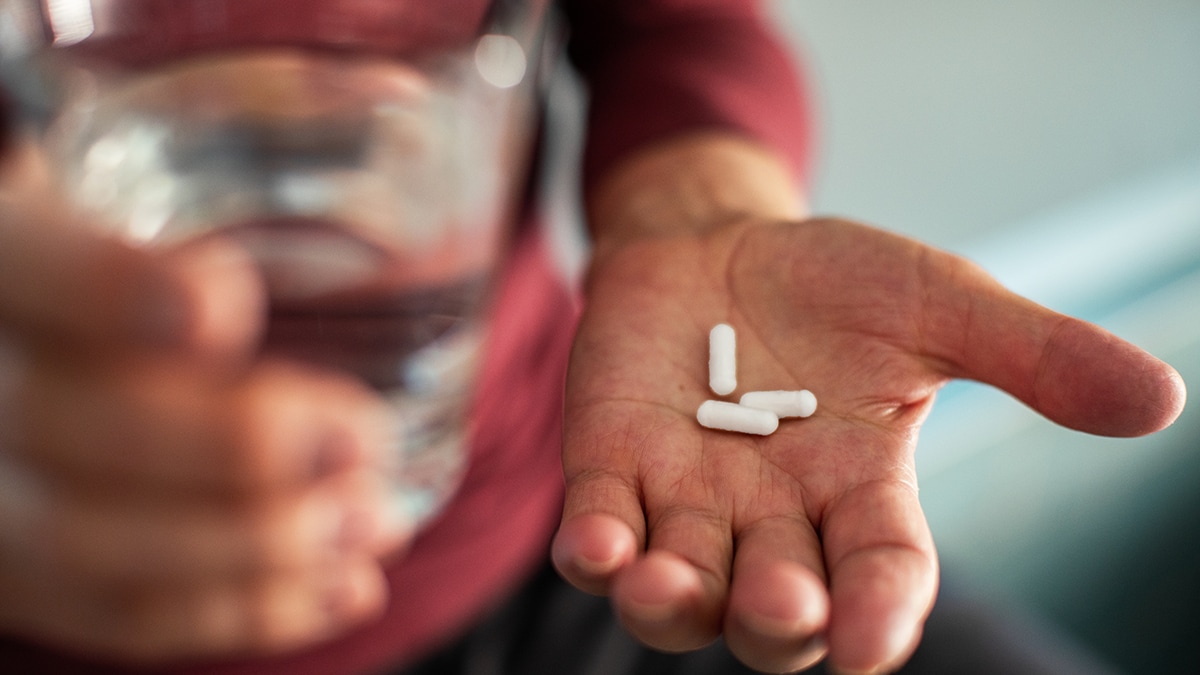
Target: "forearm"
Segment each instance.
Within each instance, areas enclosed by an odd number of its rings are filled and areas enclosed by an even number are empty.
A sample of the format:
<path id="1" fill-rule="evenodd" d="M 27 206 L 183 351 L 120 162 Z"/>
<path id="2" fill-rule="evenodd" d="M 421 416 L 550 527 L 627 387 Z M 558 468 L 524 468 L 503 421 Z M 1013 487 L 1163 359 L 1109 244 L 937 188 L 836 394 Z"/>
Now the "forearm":
<path id="1" fill-rule="evenodd" d="M 571 55 L 591 91 L 584 180 L 591 230 L 600 249 L 633 236 L 685 228 L 703 228 L 746 214 L 768 217 L 793 217 L 804 212 L 800 187 L 807 175 L 811 150 L 811 120 L 804 82 L 786 43 L 775 34 L 760 0 L 613 0 L 603 3 L 563 0 L 573 26 Z"/>

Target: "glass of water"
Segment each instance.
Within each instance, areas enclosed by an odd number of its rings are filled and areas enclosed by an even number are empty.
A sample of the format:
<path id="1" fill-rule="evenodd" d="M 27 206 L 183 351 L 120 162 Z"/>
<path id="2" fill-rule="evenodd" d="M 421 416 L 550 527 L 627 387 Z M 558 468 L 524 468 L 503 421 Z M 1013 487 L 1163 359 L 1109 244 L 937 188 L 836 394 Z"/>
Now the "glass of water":
<path id="1" fill-rule="evenodd" d="M 460 31 L 439 20 L 437 3 L 400 0 L 390 3 L 302 0 L 0 0 L 0 82 L 39 153 L 44 155 L 63 197 L 94 225 L 144 247 L 171 247 L 211 236 L 232 237 L 252 253 L 268 286 L 270 314 L 263 350 L 341 369 L 368 382 L 395 406 L 400 427 L 390 467 L 397 511 L 417 527 L 436 514 L 458 486 L 467 458 L 465 419 L 486 327 L 487 305 L 528 158 L 542 3 L 495 3 L 504 10 L 480 19 L 485 30 Z"/>

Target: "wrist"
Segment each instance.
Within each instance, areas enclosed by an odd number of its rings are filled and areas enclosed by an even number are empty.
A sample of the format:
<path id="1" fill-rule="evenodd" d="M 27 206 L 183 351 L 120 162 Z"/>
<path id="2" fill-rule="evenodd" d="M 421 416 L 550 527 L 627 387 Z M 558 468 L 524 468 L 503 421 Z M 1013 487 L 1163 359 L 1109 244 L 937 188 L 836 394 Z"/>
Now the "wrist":
<path id="1" fill-rule="evenodd" d="M 728 132 L 705 132 L 678 137 L 655 144 L 637 153 L 617 166 L 589 191 L 587 205 L 589 226 L 597 251 L 644 237 L 700 233 L 732 221 L 749 218 L 773 221 L 801 219 L 807 214 L 807 204 L 797 181 L 784 158 L 753 141 Z"/>

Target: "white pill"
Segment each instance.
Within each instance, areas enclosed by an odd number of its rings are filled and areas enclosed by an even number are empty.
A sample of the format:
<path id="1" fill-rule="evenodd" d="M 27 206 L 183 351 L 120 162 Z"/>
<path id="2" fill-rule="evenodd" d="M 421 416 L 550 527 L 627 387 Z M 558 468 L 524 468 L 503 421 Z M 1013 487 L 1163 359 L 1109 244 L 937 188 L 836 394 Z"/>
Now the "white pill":
<path id="1" fill-rule="evenodd" d="M 773 412 L 746 407 L 732 402 L 709 400 L 702 403 L 697 412 L 697 421 L 706 428 L 760 435 L 769 435 L 778 428 L 779 420 Z"/>
<path id="2" fill-rule="evenodd" d="M 796 417 L 806 418 L 815 413 L 817 406 L 817 398 L 808 390 L 791 391 L 781 390 L 773 391 L 758 391 L 745 393 L 738 402 L 744 406 L 772 412 L 781 418 Z"/>
<path id="3" fill-rule="evenodd" d="M 722 323 L 717 325 L 711 329 L 709 337 L 709 384 L 712 391 L 721 396 L 728 395 L 736 389 L 736 336 L 734 330 L 730 325 Z"/>

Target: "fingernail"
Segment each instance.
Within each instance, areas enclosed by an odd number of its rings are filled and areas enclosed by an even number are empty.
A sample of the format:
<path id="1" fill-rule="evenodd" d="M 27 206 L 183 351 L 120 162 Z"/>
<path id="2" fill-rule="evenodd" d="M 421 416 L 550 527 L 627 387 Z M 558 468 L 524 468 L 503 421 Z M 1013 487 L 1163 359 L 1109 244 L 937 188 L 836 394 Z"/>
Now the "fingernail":
<path id="1" fill-rule="evenodd" d="M 812 630 L 811 625 L 805 626 L 803 621 L 795 620 L 786 620 L 755 613 L 747 613 L 738 618 L 742 625 L 751 632 L 767 637 L 780 640 L 793 640 Z"/>
<path id="2" fill-rule="evenodd" d="M 605 557 L 591 557 L 581 552 L 570 561 L 578 570 L 584 574 L 595 577 L 600 577 L 605 576 L 615 570 L 621 556 L 618 552 L 612 550 L 611 554 Z"/>
<path id="3" fill-rule="evenodd" d="M 599 580 L 608 578 L 624 565 L 634 560 L 636 556 L 636 541 L 628 526 L 608 514 L 588 514 L 574 517 L 568 522 L 563 522 L 556 536 L 552 551 L 556 565 L 570 575 Z"/>
<path id="4" fill-rule="evenodd" d="M 644 623 L 666 624 L 674 620 L 679 613 L 676 604 L 671 602 L 657 603 L 647 603 L 630 600 L 627 604 L 627 613 L 639 622 Z"/>
<path id="5" fill-rule="evenodd" d="M 828 645 L 822 634 L 811 637 L 801 652 L 800 660 L 808 660 L 812 663 L 816 663 L 828 653 Z"/>

